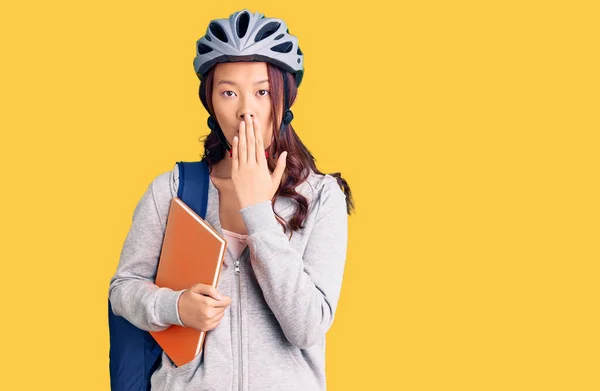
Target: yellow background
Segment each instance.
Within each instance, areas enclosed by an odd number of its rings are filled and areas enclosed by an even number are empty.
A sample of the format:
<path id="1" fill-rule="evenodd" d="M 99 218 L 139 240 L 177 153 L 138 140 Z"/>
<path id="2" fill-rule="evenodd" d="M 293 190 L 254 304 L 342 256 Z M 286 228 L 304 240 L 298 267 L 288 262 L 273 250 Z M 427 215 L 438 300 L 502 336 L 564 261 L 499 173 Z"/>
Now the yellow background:
<path id="1" fill-rule="evenodd" d="M 209 20 L 246 8 L 284 19 L 305 53 L 306 73 L 294 108 L 295 127 L 325 173 L 341 171 L 354 193 L 358 212 L 350 217 L 348 258 L 340 303 L 327 343 L 328 390 L 600 390 L 599 291 L 599 113 L 598 8 L 590 1 L 405 2 L 385 6 L 383 1 L 356 3 L 257 1 L 242 2 L 74 1 L 4 3 L 0 12 L 1 144 L 2 186 L 1 389 L 108 390 L 107 292 L 136 204 L 151 180 L 181 160 L 197 160 L 203 150 L 198 138 L 207 133 L 206 114 L 197 96 L 198 81 L 192 68 L 196 40 L 203 35 Z"/>

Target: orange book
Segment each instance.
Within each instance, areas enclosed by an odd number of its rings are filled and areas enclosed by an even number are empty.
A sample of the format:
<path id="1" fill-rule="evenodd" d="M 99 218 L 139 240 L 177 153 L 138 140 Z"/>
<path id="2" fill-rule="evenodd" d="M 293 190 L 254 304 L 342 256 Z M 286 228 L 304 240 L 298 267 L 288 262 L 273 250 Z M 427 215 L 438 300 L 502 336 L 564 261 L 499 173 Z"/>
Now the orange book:
<path id="1" fill-rule="evenodd" d="M 227 241 L 203 219 L 200 217 L 179 198 L 174 197 L 171 201 L 159 262 L 155 284 L 160 287 L 167 287 L 176 291 L 190 288 L 195 284 L 200 283 L 217 287 L 219 277 L 227 245 Z M 172 325 L 164 331 L 150 333 L 177 367 L 192 361 L 200 352 L 204 344 L 205 333 L 191 328 L 176 325 Z"/>

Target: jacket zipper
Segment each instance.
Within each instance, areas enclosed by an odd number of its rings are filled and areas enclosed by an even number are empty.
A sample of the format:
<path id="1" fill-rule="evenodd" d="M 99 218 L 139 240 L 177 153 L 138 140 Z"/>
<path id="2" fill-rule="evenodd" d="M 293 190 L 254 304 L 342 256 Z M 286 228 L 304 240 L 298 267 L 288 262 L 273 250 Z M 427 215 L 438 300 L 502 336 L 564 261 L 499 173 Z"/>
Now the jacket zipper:
<path id="1" fill-rule="evenodd" d="M 242 323 L 241 318 L 242 314 L 241 307 L 241 287 L 240 264 L 241 255 L 235 262 L 235 273 L 237 280 L 236 289 L 237 287 L 238 311 L 238 372 L 238 390 L 242 391 L 242 340 Z"/>

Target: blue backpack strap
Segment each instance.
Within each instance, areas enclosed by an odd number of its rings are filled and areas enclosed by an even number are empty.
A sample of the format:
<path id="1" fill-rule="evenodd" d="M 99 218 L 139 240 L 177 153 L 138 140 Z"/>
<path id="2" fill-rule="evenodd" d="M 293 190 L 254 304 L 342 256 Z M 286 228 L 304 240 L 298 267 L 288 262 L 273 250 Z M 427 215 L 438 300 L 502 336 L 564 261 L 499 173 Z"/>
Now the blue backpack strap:
<path id="1" fill-rule="evenodd" d="M 177 162 L 179 169 L 179 178 L 178 197 L 197 214 L 204 219 L 206 215 L 208 197 L 209 177 L 209 172 L 207 163 L 203 160 L 195 162 Z"/>
<path id="2" fill-rule="evenodd" d="M 151 335 L 147 331 L 139 329 L 124 318 L 114 314 L 109 299 L 108 308 L 108 313 L 110 336 L 109 362 L 111 391 L 149 391 L 151 375 L 160 363 L 162 350 Z"/>
<path id="3" fill-rule="evenodd" d="M 108 315 L 110 339 L 109 362 L 111 391 L 150 391 L 150 380 L 153 373 L 160 365 L 162 354 L 162 349 L 148 331 L 139 329 L 122 317 L 114 315 L 109 299 L 108 304 Z M 209 182 L 208 164 L 204 161 L 197 162 L 177 162 L 179 170 L 179 184 L 177 196 L 201 217 L 205 219 L 207 207 Z"/>

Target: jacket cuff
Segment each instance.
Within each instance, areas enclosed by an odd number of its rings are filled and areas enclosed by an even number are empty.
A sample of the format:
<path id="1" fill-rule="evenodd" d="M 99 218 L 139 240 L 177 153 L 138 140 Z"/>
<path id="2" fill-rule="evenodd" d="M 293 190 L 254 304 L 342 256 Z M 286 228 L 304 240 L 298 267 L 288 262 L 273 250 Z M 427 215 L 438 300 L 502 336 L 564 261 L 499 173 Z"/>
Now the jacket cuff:
<path id="1" fill-rule="evenodd" d="M 240 210 L 240 213 L 247 229 L 249 236 L 257 232 L 268 230 L 281 229 L 281 227 L 277 221 L 273 211 L 271 201 L 264 201 L 259 203 L 253 204 L 245 207 Z"/>
<path id="2" fill-rule="evenodd" d="M 176 291 L 166 288 L 160 288 L 157 297 L 155 311 L 155 315 L 159 323 L 169 326 L 173 324 L 183 326 L 178 313 L 178 302 L 179 298 L 184 291 L 185 290 Z"/>

